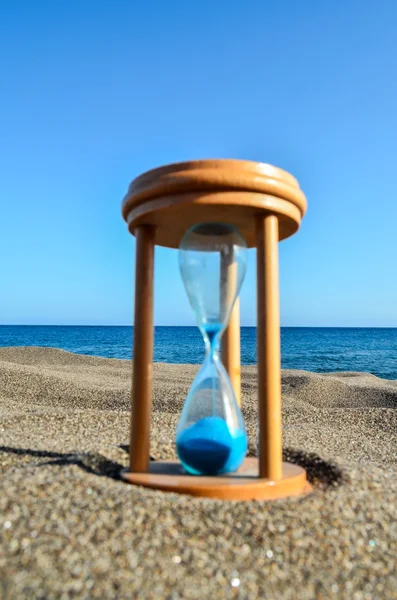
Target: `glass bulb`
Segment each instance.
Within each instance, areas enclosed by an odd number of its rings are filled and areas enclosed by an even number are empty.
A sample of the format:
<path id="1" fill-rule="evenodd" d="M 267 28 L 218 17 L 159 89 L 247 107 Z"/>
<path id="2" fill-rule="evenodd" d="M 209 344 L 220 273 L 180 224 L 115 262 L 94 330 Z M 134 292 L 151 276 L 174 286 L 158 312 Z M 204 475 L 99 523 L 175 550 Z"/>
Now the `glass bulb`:
<path id="1" fill-rule="evenodd" d="M 230 380 L 220 358 L 220 341 L 223 332 L 226 328 L 246 271 L 246 242 L 234 226 L 222 223 L 204 223 L 192 227 L 184 236 L 179 247 L 179 264 L 186 291 L 206 346 L 206 358 L 191 386 L 178 424 L 176 444 L 178 455 L 185 469 L 191 474 L 200 475 L 208 474 L 213 475 L 237 470 L 244 459 L 247 448 L 247 439 L 243 418 L 237 403 Z"/>

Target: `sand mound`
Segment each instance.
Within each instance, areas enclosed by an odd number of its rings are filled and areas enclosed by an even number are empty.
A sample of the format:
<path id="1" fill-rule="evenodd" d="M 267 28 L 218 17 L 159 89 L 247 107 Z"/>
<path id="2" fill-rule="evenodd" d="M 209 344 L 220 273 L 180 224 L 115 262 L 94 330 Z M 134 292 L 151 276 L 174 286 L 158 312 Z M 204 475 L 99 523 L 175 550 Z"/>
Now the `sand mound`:
<path id="1" fill-rule="evenodd" d="M 283 413 L 285 458 L 305 465 L 315 485 L 313 494 L 304 498 L 264 503 L 226 503 L 153 492 L 123 484 L 118 478 L 120 468 L 127 464 L 131 362 L 76 355 L 50 348 L 1 348 L 0 353 L 0 464 L 1 470 L 0 529 L 0 598 L 133 598 L 139 591 L 142 598 L 357 598 L 397 598 L 395 563 L 397 552 L 397 381 L 386 381 L 364 373 L 317 374 L 300 371 L 283 371 Z M 154 458 L 174 456 L 174 434 L 179 415 L 197 366 L 156 364 L 153 408 L 151 453 Z M 243 367 L 243 408 L 250 440 L 250 453 L 255 455 L 257 419 L 256 368 Z"/>

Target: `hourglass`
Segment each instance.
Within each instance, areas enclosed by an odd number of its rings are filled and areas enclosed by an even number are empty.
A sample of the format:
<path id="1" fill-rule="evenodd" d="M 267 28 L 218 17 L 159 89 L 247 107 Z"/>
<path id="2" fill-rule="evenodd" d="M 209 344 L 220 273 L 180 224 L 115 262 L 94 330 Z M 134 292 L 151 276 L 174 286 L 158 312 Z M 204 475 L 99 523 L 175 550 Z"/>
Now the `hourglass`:
<path id="1" fill-rule="evenodd" d="M 267 164 L 236 160 L 204 160 L 172 164 L 149 171 L 133 180 L 123 202 L 123 216 L 136 239 L 134 340 L 130 448 L 130 466 L 121 474 L 124 481 L 154 489 L 198 496 L 233 500 L 270 499 L 306 493 L 310 490 L 303 467 L 282 461 L 280 335 L 278 281 L 278 242 L 296 233 L 306 209 L 306 199 L 296 179 L 287 172 Z M 150 460 L 150 427 L 153 369 L 153 304 L 154 250 L 156 245 L 179 250 L 179 263 L 186 290 L 206 345 L 206 358 L 193 383 L 180 416 L 176 434 L 176 448 L 179 460 Z M 246 247 L 256 249 L 257 305 L 258 419 L 259 447 L 258 456 L 246 456 L 247 438 L 240 407 L 240 334 L 238 293 L 245 273 Z M 220 357 L 220 345 L 225 368 Z"/>
<path id="2" fill-rule="evenodd" d="M 189 300 L 205 342 L 206 358 L 193 383 L 183 408 L 176 434 L 176 449 L 182 464 L 187 472 L 196 475 L 217 474 L 236 471 L 244 460 L 248 444 L 242 415 L 229 378 L 220 358 L 220 347 L 221 337 L 227 325 L 244 277 L 246 268 L 246 242 L 234 226 L 220 223 L 203 223 L 194 226 L 184 235 L 179 247 L 179 263 L 181 273 Z"/>

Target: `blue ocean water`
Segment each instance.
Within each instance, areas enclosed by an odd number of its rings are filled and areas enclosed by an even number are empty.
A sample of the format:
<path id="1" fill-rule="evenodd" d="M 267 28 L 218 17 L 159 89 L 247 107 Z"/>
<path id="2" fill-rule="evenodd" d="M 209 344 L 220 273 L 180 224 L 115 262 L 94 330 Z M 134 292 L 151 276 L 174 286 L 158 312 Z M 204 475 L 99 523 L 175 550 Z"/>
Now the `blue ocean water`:
<path id="1" fill-rule="evenodd" d="M 391 328 L 282 328 L 281 333 L 283 368 L 301 369 L 318 372 L 355 371 L 369 372 L 386 379 L 397 379 L 397 329 Z M 94 326 L 0 326 L 0 346 L 41 346 L 54 347 L 77 353 L 106 357 L 127 359 L 131 357 L 132 327 Z M 154 360 L 158 362 L 177 363 L 201 363 L 204 358 L 204 344 L 199 330 L 195 327 L 163 327 L 157 326 L 155 330 Z M 241 331 L 242 364 L 256 364 L 256 328 L 245 327 Z"/>

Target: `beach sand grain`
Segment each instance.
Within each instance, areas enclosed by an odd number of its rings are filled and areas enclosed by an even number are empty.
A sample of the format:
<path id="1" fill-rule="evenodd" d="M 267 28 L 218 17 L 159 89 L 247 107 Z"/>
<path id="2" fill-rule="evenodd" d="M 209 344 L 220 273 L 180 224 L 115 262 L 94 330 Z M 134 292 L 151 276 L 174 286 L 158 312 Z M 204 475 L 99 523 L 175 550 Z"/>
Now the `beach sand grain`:
<path id="1" fill-rule="evenodd" d="M 315 374 L 302 371 L 282 371 L 284 457 L 306 466 L 315 488 L 310 496 L 270 502 L 222 502 L 161 493 L 125 484 L 119 480 L 119 470 L 128 464 L 128 450 L 131 362 L 83 356 L 47 348 L 0 348 L 0 598 L 137 598 L 194 598 L 339 599 L 368 600 L 397 598 L 397 381 L 387 381 L 362 373 Z M 198 366 L 155 364 L 151 451 L 153 458 L 175 458 L 174 431 L 187 393 Z M 242 403 L 252 454 L 256 453 L 257 417 L 256 368 L 242 367 Z"/>

